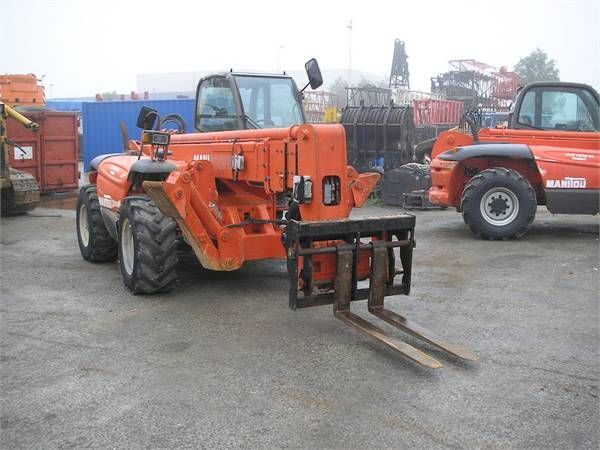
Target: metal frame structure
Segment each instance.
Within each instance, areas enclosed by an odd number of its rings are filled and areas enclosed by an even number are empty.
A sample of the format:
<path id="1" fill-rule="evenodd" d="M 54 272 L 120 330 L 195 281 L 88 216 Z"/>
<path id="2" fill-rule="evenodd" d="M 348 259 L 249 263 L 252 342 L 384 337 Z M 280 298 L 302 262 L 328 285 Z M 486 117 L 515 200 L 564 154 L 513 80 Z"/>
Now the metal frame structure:
<path id="1" fill-rule="evenodd" d="M 303 99 L 302 103 L 305 111 L 306 121 L 310 123 L 324 123 L 324 118 L 325 110 L 329 108 L 335 108 L 339 100 L 337 95 L 333 93 L 324 91 L 305 91 L 303 94 Z"/>
<path id="2" fill-rule="evenodd" d="M 382 88 L 371 86 L 366 86 L 364 87 L 346 87 L 346 106 L 356 107 L 363 106 L 368 107 L 389 105 L 392 100 L 392 89 Z"/>
<path id="3" fill-rule="evenodd" d="M 507 71 L 505 67 L 501 67 L 499 71 L 493 66 L 471 59 L 449 60 L 450 71 L 431 78 L 431 92 L 451 100 L 461 101 L 468 107 L 479 107 L 487 110 L 500 111 L 507 110 L 512 99 L 522 81 L 516 73 Z"/>
<path id="4" fill-rule="evenodd" d="M 409 73 L 408 63 L 407 59 L 408 57 L 405 50 L 405 42 L 398 39 L 395 39 L 394 50 L 389 82 L 389 88 L 393 89 L 410 90 Z"/>

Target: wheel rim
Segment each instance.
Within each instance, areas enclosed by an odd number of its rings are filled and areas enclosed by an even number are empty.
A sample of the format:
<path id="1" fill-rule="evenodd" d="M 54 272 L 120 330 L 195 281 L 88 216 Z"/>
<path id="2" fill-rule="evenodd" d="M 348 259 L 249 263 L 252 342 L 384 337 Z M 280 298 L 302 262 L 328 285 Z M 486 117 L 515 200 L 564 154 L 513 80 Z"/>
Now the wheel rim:
<path id="1" fill-rule="evenodd" d="M 515 194 L 508 189 L 496 187 L 487 191 L 481 198 L 480 207 L 481 214 L 484 220 L 490 224 L 496 226 L 502 226 L 507 225 L 513 222 L 517 216 L 519 211 L 519 201 Z"/>
<path id="2" fill-rule="evenodd" d="M 123 266 L 128 275 L 130 275 L 133 273 L 134 261 L 134 249 L 133 234 L 130 223 L 129 219 L 125 219 L 122 226 L 121 231 L 121 257 Z"/>
<path id="3" fill-rule="evenodd" d="M 87 208 L 86 204 L 81 204 L 79 211 L 79 220 L 78 224 L 79 234 L 83 245 L 86 247 L 89 245 L 89 228 Z"/>

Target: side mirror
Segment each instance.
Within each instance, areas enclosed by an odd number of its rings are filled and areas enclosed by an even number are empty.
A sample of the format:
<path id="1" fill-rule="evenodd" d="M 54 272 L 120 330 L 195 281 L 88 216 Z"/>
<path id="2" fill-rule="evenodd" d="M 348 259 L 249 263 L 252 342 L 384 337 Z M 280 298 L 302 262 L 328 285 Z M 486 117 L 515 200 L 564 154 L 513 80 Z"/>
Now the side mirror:
<path id="1" fill-rule="evenodd" d="M 323 84 L 323 80 L 322 76 L 317 60 L 313 58 L 306 62 L 305 67 L 311 89 L 316 89 Z"/>
<path id="2" fill-rule="evenodd" d="M 142 105 L 138 116 L 136 125 L 143 130 L 150 130 L 154 129 L 157 120 L 159 116 L 157 111 L 151 108 Z"/>

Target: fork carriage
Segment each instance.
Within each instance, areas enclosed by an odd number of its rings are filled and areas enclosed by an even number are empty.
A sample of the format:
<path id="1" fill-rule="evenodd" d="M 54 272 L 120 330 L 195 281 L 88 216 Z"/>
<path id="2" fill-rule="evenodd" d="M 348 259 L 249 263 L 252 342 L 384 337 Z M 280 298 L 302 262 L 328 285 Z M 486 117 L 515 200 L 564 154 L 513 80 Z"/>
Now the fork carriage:
<path id="1" fill-rule="evenodd" d="M 312 222 L 289 221 L 283 234 L 290 280 L 289 307 L 294 309 L 333 304 L 333 311 L 336 318 L 386 345 L 411 360 L 428 368 L 440 368 L 441 363 L 427 354 L 392 336 L 382 329 L 352 312 L 350 306 L 352 301 L 367 300 L 370 313 L 405 332 L 456 357 L 471 361 L 479 359 L 474 353 L 467 349 L 439 338 L 421 326 L 386 308 L 383 302 L 386 296 L 410 294 L 412 255 L 415 244 L 414 235 L 415 217 L 410 215 L 400 216 Z M 395 267 L 397 258 L 401 267 Z M 395 250 L 400 254 L 398 259 Z"/>

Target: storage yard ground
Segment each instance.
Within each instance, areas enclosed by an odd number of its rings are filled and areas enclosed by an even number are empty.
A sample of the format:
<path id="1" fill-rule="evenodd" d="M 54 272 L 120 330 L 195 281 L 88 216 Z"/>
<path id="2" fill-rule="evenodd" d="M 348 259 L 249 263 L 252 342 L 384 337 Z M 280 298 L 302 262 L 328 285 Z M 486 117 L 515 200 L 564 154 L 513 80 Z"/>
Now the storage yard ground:
<path id="1" fill-rule="evenodd" d="M 453 341 L 470 346 L 480 355 L 481 362 L 467 365 L 427 347 L 445 366 L 436 371 L 422 369 L 334 319 L 329 306 L 294 312 L 287 308 L 287 278 L 284 262 L 256 262 L 235 273 L 211 273 L 200 269 L 190 257 L 180 263 L 180 281 L 172 294 L 151 297 L 131 296 L 123 286 L 117 264 L 93 265 L 82 261 L 77 247 L 73 211 L 39 208 L 29 215 L 2 219 L 1 244 L 1 448 L 165 448 L 169 447 L 418 448 L 596 448 L 599 438 L 599 241 L 597 217 L 553 216 L 541 208 L 531 231 L 517 242 L 491 242 L 474 240 L 455 211 L 418 212 L 412 296 L 388 299 L 389 306 Z M 359 214 L 380 215 L 401 212 L 392 208 L 368 207 Z M 364 315 L 365 305 L 352 305 Z"/>

